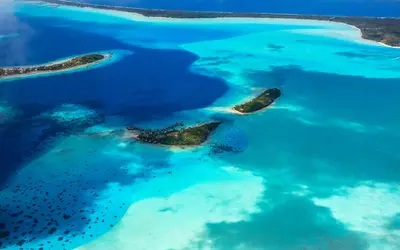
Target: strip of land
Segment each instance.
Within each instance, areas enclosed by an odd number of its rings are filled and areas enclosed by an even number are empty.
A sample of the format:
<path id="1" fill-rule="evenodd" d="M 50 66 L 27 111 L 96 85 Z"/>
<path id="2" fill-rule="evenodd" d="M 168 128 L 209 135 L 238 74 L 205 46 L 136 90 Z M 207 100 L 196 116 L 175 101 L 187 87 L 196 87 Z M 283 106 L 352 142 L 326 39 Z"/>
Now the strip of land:
<path id="1" fill-rule="evenodd" d="M 243 104 L 237 105 L 233 107 L 234 111 L 240 114 L 248 114 L 256 112 L 264 109 L 271 105 L 276 99 L 280 97 L 281 93 L 280 89 L 276 88 L 271 88 L 264 91 L 258 96 L 247 102 Z"/>
<path id="2" fill-rule="evenodd" d="M 63 60 L 54 62 L 47 64 L 22 67 L 18 67 L 0 68 L 0 79 L 5 78 L 9 78 L 28 75 L 36 75 L 48 73 L 53 72 L 59 72 L 79 68 L 85 66 L 90 66 L 104 60 L 111 58 L 111 54 L 89 54 L 85 55 Z"/>
<path id="3" fill-rule="evenodd" d="M 220 122 L 209 122 L 206 123 L 189 127 L 184 127 L 182 123 L 178 123 L 163 129 L 157 129 L 153 130 L 147 129 L 143 129 L 136 127 L 127 127 L 127 131 L 134 133 L 133 137 L 139 141 L 152 144 L 156 144 L 168 146 L 196 146 L 200 145 L 206 141 L 211 133 L 222 123 Z"/>
<path id="4" fill-rule="evenodd" d="M 327 21 L 341 22 L 358 28 L 361 32 L 363 38 L 384 44 L 389 46 L 400 47 L 400 18 L 387 18 L 365 17 L 333 16 L 311 15 L 279 14 L 255 13 L 217 12 L 184 11 L 176 10 L 167 10 L 151 9 L 135 8 L 116 6 L 111 6 L 95 4 L 80 3 L 60 0 L 40 0 L 43 2 L 62 5 L 86 8 L 93 8 L 107 10 L 113 10 L 134 13 L 149 17 L 185 18 L 222 18 L 226 17 L 243 18 L 273 18 L 296 19 L 303 19 Z M 23 1 L 38 1 L 36 0 L 20 0 Z"/>

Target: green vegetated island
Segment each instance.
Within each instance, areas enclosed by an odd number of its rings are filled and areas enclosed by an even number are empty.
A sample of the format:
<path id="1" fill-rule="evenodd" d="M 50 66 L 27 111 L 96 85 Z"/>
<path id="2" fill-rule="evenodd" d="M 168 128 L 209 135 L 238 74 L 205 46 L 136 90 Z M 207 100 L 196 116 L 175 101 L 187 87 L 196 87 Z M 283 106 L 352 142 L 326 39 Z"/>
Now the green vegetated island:
<path id="1" fill-rule="evenodd" d="M 101 61 L 111 58 L 111 54 L 88 54 L 86 55 L 80 56 L 47 64 L 41 65 L 29 66 L 23 67 L 15 66 L 17 67 L 0 68 L 0 78 L 8 78 L 27 75 L 40 74 L 51 72 L 57 72 L 66 70 L 70 69 L 79 68 L 79 67 L 92 65 Z"/>
<path id="2" fill-rule="evenodd" d="M 217 12 L 186 11 L 174 10 L 167 10 L 149 9 L 115 6 L 111 6 L 95 4 L 80 3 L 60 0 L 40 0 L 44 2 L 55 4 L 87 8 L 94 8 L 108 10 L 113 10 L 136 13 L 149 17 L 191 18 L 210 18 L 233 17 L 256 18 L 274 18 L 297 19 L 304 19 L 328 21 L 332 21 L 344 23 L 360 28 L 363 38 L 379 42 L 391 46 L 400 46 L 400 18 L 388 18 L 366 17 L 333 16 L 311 15 L 283 14 L 251 13 Z M 19 0 L 22 1 L 38 1 L 36 0 Z"/>
<path id="3" fill-rule="evenodd" d="M 243 104 L 237 105 L 233 107 L 234 110 L 242 114 L 248 114 L 256 112 L 266 108 L 272 104 L 275 100 L 281 96 L 281 92 L 279 88 L 271 88 L 264 91 L 258 96 L 247 102 Z"/>
<path id="4" fill-rule="evenodd" d="M 132 137 L 141 142 L 152 144 L 168 146 L 179 146 L 183 147 L 192 146 L 197 146 L 202 144 L 207 140 L 211 133 L 219 127 L 222 122 L 217 121 L 215 122 L 209 122 L 197 125 L 186 127 L 184 126 L 183 122 L 178 122 L 172 125 L 162 129 L 145 129 L 134 126 L 130 126 L 126 128 L 127 131 L 133 133 L 133 135 L 128 137 Z M 268 107 L 282 94 L 279 88 L 271 88 L 263 91 L 260 95 L 245 103 L 232 107 L 235 111 L 241 114 L 250 114 Z"/>
<path id="5" fill-rule="evenodd" d="M 137 127 L 131 126 L 126 129 L 131 132 L 136 133 L 134 137 L 138 141 L 152 144 L 156 144 L 168 146 L 196 146 L 200 145 L 206 141 L 210 135 L 222 122 L 209 122 L 202 124 L 192 126 L 188 127 L 185 127 L 182 122 L 180 122 L 166 128 L 160 129 L 142 129 Z"/>
<path id="6" fill-rule="evenodd" d="M 217 129 L 222 122 L 209 122 L 188 127 L 184 126 L 183 122 L 179 122 L 162 129 L 145 129 L 134 126 L 130 126 L 126 128 L 128 131 L 133 133 L 132 137 L 141 142 L 152 144 L 164 145 L 165 146 L 179 146 L 183 147 L 190 146 L 197 146 L 203 144 L 208 138 L 213 131 Z M 280 89 L 276 88 L 271 88 L 263 91 L 260 95 L 245 103 L 232 107 L 236 112 L 242 114 L 250 114 L 264 109 L 271 105 L 276 99 L 280 97 L 281 93 Z"/>

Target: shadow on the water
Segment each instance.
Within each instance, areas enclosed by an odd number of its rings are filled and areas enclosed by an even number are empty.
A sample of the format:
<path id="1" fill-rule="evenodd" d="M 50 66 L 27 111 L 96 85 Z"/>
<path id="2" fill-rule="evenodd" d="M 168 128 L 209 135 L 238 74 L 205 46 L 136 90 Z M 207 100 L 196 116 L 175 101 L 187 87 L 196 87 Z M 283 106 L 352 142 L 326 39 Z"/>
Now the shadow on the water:
<path id="1" fill-rule="evenodd" d="M 158 117 L 165 117 L 179 111 L 204 107 L 212 103 L 228 89 L 222 80 L 192 73 L 188 68 L 199 57 L 185 51 L 175 50 L 148 49 L 126 45 L 107 37 L 82 32 L 61 27 L 63 20 L 38 18 L 32 19 L 21 17 L 21 21 L 28 23 L 35 32 L 24 38 L 24 32 L 12 39 L 16 45 L 22 45 L 9 53 L 4 50 L 10 44 L 0 40 L 0 65 L 14 65 L 43 63 L 75 54 L 89 53 L 94 51 L 120 49 L 136 52 L 113 65 L 77 73 L 19 80 L 0 84 L 0 98 L 22 114 L 10 122 L 3 124 L 0 131 L 1 169 L 0 190 L 0 247 L 15 245 L 22 247 L 29 242 L 52 237 L 47 244 L 36 246 L 43 249 L 60 248 L 70 248 L 72 243 L 83 242 L 93 239 L 114 226 L 129 204 L 110 200 L 109 207 L 99 207 L 96 203 L 104 190 L 111 184 L 116 184 L 123 190 L 124 186 L 130 185 L 139 179 L 156 178 L 152 170 L 168 167 L 169 154 L 165 153 L 155 160 L 142 158 L 137 159 L 138 164 L 148 166 L 139 173 L 131 173 L 123 167 L 127 163 L 126 159 L 96 152 L 86 152 L 84 147 L 63 149 L 58 152 L 51 151 L 60 143 L 96 123 L 87 123 L 77 127 L 59 123 L 48 118 L 40 118 L 42 113 L 51 111 L 65 104 L 81 104 L 95 111 L 102 118 L 96 122 L 101 124 L 109 116 L 120 116 L 128 125 Z M 58 28 L 43 26 L 43 23 L 51 23 Z M 103 141 L 102 137 L 98 138 L 100 148 Z M 22 52 L 24 59 L 16 59 Z"/>
<path id="2" fill-rule="evenodd" d="M 398 117 L 391 115 L 400 112 L 397 95 L 399 91 L 400 81 L 396 79 L 385 79 L 314 72 L 302 70 L 300 66 L 289 66 L 287 67 L 276 67 L 271 71 L 252 71 L 248 73 L 249 80 L 257 83 L 257 87 L 269 87 L 277 84 L 281 86 L 284 94 L 276 103 L 276 108 L 265 112 L 264 118 L 257 119 L 257 123 L 252 121 L 257 118 L 250 119 L 238 128 L 248 131 L 250 127 L 253 134 L 262 133 L 269 143 L 255 136 L 249 137 L 249 143 L 254 146 L 243 155 L 234 158 L 236 164 L 240 163 L 255 170 L 261 169 L 268 170 L 286 166 L 304 183 L 312 185 L 327 185 L 332 188 L 341 186 L 344 180 L 385 182 L 399 181 L 400 176 L 398 169 L 399 155 L 396 148 L 400 137 L 397 128 L 400 124 Z M 333 182 L 315 183 L 318 174 L 331 175 L 333 179 L 338 180 L 337 186 Z M 260 152 L 267 153 L 271 157 L 249 157 Z M 285 155 L 292 158 L 279 158 Z M 292 160 L 293 164 L 284 163 Z M 268 130 L 264 128 L 268 123 Z"/>
<path id="3" fill-rule="evenodd" d="M 335 219 L 328 208 L 317 206 L 307 198 L 291 197 L 284 193 L 274 189 L 273 192 L 266 191 L 264 195 L 264 201 L 259 204 L 261 212 L 252 215 L 248 220 L 229 223 L 208 223 L 206 234 L 208 240 L 211 239 L 214 247 L 219 250 L 227 250 L 239 248 L 248 249 L 275 249 L 279 250 L 288 249 L 298 250 L 305 249 L 318 249 L 333 250 L 337 249 L 346 250 L 362 250 L 367 249 L 368 245 L 362 235 L 347 229 L 346 226 Z M 200 250 L 203 243 L 200 241 L 198 245 Z"/>
<path id="4" fill-rule="evenodd" d="M 133 123 L 148 120 L 154 117 L 166 117 L 178 111 L 204 107 L 210 104 L 227 90 L 226 84 L 221 80 L 192 73 L 188 68 L 199 57 L 185 51 L 173 50 L 146 49 L 123 44 L 116 40 L 102 36 L 59 27 L 55 28 L 43 26 L 43 23 L 51 23 L 56 26 L 63 24 L 66 20 L 39 18 L 29 18 L 19 17 L 21 23 L 29 23 L 31 29 L 35 31 L 27 36 L 23 33 L 12 39 L 16 45 L 21 44 L 17 41 L 30 41 L 11 51 L 6 50 L 10 43 L 0 40 L 0 60 L 1 65 L 25 63 L 41 63 L 68 56 L 103 50 L 122 49 L 134 51 L 134 54 L 115 64 L 99 69 L 71 74 L 20 80 L 0 84 L 0 98 L 23 112 L 26 116 L 7 128 L 3 128 L 5 135 L 4 139 L 0 141 L 1 147 L 5 149 L 6 156 L 13 161 L 4 160 L 7 164 L 2 164 L 3 172 L 12 173 L 24 162 L 23 158 L 32 159 L 31 155 L 27 156 L 28 152 L 35 151 L 42 138 L 28 143 L 24 140 L 28 138 L 29 131 L 35 129 L 30 120 L 29 113 L 33 112 L 31 105 L 44 107 L 36 115 L 55 108 L 65 103 L 77 104 L 81 103 L 90 107 L 95 103 L 95 110 L 101 113 L 105 116 L 114 115 L 125 117 L 128 123 Z M 42 137 L 52 137 L 63 129 L 52 126 Z M 21 53 L 26 57 L 21 61 L 15 61 L 12 57 L 19 58 Z M 71 25 L 83 25 L 72 21 L 67 21 Z M 64 44 L 74 44 L 74 46 L 61 46 Z M 7 179 L 8 173 L 1 177 Z"/>
<path id="5" fill-rule="evenodd" d="M 330 208 L 316 205 L 310 197 L 324 198 L 343 194 L 343 188 L 378 183 L 397 183 L 400 178 L 398 167 L 400 156 L 397 149 L 400 136 L 397 131 L 400 120 L 391 114 L 399 113 L 398 96 L 400 83 L 398 79 L 377 79 L 306 71 L 297 66 L 275 67 L 271 72 L 249 72 L 248 79 L 256 82 L 258 87 L 268 87 L 272 84 L 282 82 L 285 95 L 277 101 L 276 109 L 270 109 L 260 116 L 245 120 L 237 120 L 233 126 L 246 132 L 250 147 L 238 154 L 224 154 L 223 159 L 227 165 L 237 165 L 265 177 L 265 192 L 261 202 L 257 206 L 261 211 L 250 215 L 249 219 L 237 222 L 209 223 L 203 241 L 196 242 L 193 246 L 200 249 L 211 244 L 218 250 L 242 249 L 292 249 L 361 250 L 368 249 L 368 234 L 352 231 L 332 214 Z M 399 216 L 395 215 L 387 224 L 387 230 L 399 230 Z M 364 201 L 374 203 L 385 200 L 384 194 L 376 201 Z M 304 122 L 305 118 L 309 119 L 308 123 Z"/>

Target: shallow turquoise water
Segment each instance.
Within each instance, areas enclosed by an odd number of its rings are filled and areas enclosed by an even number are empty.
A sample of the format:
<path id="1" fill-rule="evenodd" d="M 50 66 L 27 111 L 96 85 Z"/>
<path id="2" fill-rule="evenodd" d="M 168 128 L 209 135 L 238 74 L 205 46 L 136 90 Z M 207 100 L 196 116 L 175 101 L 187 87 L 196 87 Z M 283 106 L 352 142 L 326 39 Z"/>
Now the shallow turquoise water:
<path id="1" fill-rule="evenodd" d="M 23 248 L 66 249 L 177 249 L 258 250 L 337 249 L 352 250 L 399 249 L 400 236 L 396 222 L 400 211 L 399 179 L 400 111 L 400 50 L 381 46 L 360 39 L 357 31 L 347 25 L 308 21 L 216 20 L 184 21 L 146 19 L 119 14 L 45 5 L 18 4 L 6 9 L 9 16 L 22 23 L 16 31 L 35 33 L 36 23 L 70 32 L 72 36 L 86 33 L 116 40 L 119 46 L 113 50 L 128 50 L 132 45 L 138 48 L 186 51 L 197 56 L 188 71 L 222 81 L 228 88 L 208 105 L 183 106 L 167 114 L 156 116 L 134 113 L 118 113 L 111 106 L 119 103 L 109 101 L 101 113 L 91 107 L 74 103 L 75 99 L 59 98 L 64 104 L 39 113 L 32 124 L 43 118 L 57 125 L 38 125 L 34 131 L 62 126 L 75 128 L 69 133 L 61 133 L 40 153 L 19 167 L 0 192 L 5 228 L 15 230 L 16 217 L 4 215 L 19 206 L 24 208 L 24 222 L 1 244 L 7 249 L 19 249 L 18 243 L 23 240 Z M 188 150 L 163 148 L 139 144 L 125 138 L 118 130 L 131 123 L 147 127 L 161 127 L 182 120 L 189 125 L 210 119 L 223 120 L 223 124 L 204 147 Z M 5 125 L 18 119 L 18 112 L 25 112 L 22 105 L 27 98 L 45 100 L 42 105 L 60 102 L 55 96 L 33 96 L 12 88 L 10 84 L 29 90 L 44 79 L 2 82 L 0 113 L 5 113 Z M 256 94 L 264 87 L 280 87 L 284 95 L 268 110 L 248 116 L 239 116 L 227 112 L 229 107 Z M 106 76 L 108 81 L 128 81 L 123 90 L 151 88 L 151 93 L 177 87 L 174 81 L 155 86 L 153 78 L 135 78 L 139 73 L 123 59 L 113 65 L 131 71 L 130 79 L 122 79 L 111 72 Z M 54 52 L 41 56 L 27 55 L 21 60 L 14 50 L 2 58 L 2 64 L 21 64 L 51 61 L 66 55 L 56 57 Z M 35 206 L 54 214 L 55 221 L 46 221 L 39 211 L 29 215 L 26 211 Z M 216 152 L 212 150 L 217 143 L 236 147 L 240 152 Z M 101 85 L 101 89 L 113 99 L 128 98 L 112 88 Z M 44 52 L 53 50 L 39 44 L 31 45 L 29 38 L 20 48 L 37 49 Z M 137 92 L 132 92 L 131 98 L 157 103 L 166 100 L 146 97 Z M 198 96 L 208 96 L 213 89 L 209 87 L 196 90 Z M 87 77 L 79 83 L 83 85 L 100 79 Z M 104 65 L 96 71 L 100 74 L 113 66 Z M 170 64 L 178 63 L 178 57 L 171 53 Z M 50 199 L 53 207 L 48 209 L 42 199 Z M 60 80 L 85 72 L 58 76 Z M 46 234 L 51 227 L 57 228 L 54 234 Z M 103 96 L 91 87 L 94 96 Z M 189 89 L 192 82 L 184 82 Z M 176 105 L 172 96 L 168 101 Z M 4 38 L 11 41 L 17 37 Z"/>

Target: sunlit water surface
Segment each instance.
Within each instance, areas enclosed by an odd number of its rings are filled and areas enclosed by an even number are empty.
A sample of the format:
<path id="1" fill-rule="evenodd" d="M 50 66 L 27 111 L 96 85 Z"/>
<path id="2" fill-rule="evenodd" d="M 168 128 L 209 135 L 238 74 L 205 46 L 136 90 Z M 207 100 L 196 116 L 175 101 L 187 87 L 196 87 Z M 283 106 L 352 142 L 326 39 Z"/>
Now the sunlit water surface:
<path id="1" fill-rule="evenodd" d="M 263 250 L 339 249 L 344 250 L 394 250 L 400 248 L 400 131 L 400 50 L 382 46 L 361 39 L 357 30 L 347 25 L 325 22 L 257 19 L 197 20 L 149 19 L 128 14 L 57 6 L 41 3 L 27 4 L 19 3 L 0 6 L 3 24 L 0 28 L 0 66 L 40 64 L 74 55 L 113 50 L 116 59 L 111 63 L 82 71 L 4 81 L 0 81 L 0 140 L 1 162 L 0 219 L 0 249 L 109 249 L 164 250 L 168 249 Z M 194 149 L 171 149 L 141 144 L 124 137 L 120 130 L 129 125 L 158 128 L 180 121 L 189 124 L 218 119 L 224 122 L 204 146 Z M 279 87 L 284 94 L 270 109 L 252 115 L 240 116 L 227 112 L 231 106 L 248 99 L 267 87 Z M 235 152 L 218 150 L 218 145 L 231 146 Z"/>

